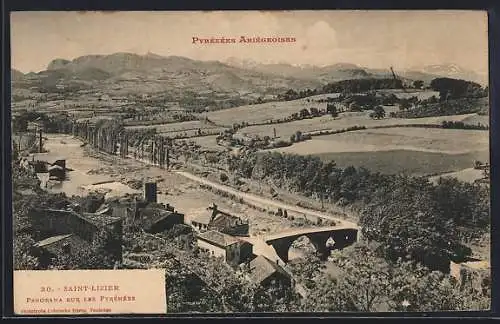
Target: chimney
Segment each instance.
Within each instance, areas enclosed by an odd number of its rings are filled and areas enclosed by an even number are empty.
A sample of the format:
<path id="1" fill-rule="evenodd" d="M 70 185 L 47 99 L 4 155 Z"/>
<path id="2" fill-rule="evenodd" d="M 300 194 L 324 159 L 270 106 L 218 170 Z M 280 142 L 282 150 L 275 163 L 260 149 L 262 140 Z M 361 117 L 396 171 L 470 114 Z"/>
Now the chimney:
<path id="1" fill-rule="evenodd" d="M 147 203 L 157 203 L 157 184 L 154 182 L 149 182 L 144 184 L 144 198 Z"/>
<path id="2" fill-rule="evenodd" d="M 61 167 L 61 169 L 62 167 L 65 172 L 66 170 L 66 160 L 62 159 L 63 160 L 56 160 L 53 164 L 53 165 L 57 165 Z"/>
<path id="3" fill-rule="evenodd" d="M 42 153 L 43 151 L 42 133 L 42 129 L 40 127 L 39 132 L 39 152 Z"/>

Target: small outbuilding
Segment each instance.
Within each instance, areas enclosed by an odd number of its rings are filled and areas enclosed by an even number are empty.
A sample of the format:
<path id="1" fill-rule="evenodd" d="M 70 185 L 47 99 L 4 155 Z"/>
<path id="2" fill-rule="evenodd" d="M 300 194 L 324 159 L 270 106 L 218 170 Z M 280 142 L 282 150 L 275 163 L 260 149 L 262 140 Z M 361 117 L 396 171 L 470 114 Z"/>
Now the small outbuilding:
<path id="1" fill-rule="evenodd" d="M 292 283 L 293 283 L 291 275 L 282 267 L 278 264 L 261 255 L 259 255 L 249 262 L 249 276 L 252 281 L 257 284 L 263 286 L 268 286 L 274 283 L 288 287 L 291 287 Z"/>

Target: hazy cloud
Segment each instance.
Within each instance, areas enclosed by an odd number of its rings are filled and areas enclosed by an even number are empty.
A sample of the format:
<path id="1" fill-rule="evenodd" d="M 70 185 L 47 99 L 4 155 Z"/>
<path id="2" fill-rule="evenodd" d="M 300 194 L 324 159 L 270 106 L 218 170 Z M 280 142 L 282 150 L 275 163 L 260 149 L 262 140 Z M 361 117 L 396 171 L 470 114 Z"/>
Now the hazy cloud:
<path id="1" fill-rule="evenodd" d="M 141 54 L 151 52 L 161 55 L 176 55 L 205 60 L 223 60 L 234 57 L 264 62 L 286 62 L 294 64 L 310 64 L 323 65 L 347 62 L 370 67 L 383 68 L 390 66 L 401 68 L 431 64 L 453 63 L 478 72 L 487 72 L 487 22 L 485 13 L 469 11 L 294 11 L 274 12 L 254 11 L 244 12 L 88 12 L 84 14 L 77 12 L 15 12 L 11 14 L 12 65 L 24 72 L 43 70 L 53 58 L 71 59 L 87 54 L 110 54 L 116 52 L 134 52 Z M 238 38 L 243 35 L 250 37 L 296 37 L 297 43 L 265 44 L 192 44 L 192 37 L 233 37 Z"/>

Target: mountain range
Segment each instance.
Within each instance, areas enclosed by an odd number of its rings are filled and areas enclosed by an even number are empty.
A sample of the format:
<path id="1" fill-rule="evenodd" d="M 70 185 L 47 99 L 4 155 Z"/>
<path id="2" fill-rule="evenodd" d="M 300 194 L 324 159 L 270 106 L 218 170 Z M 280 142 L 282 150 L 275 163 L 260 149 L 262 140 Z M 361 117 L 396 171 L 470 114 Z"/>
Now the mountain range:
<path id="1" fill-rule="evenodd" d="M 376 69 L 362 66 L 350 63 L 338 63 L 321 67 L 307 64 L 303 65 L 294 65 L 286 63 L 261 63 L 251 60 L 231 57 L 224 62 L 230 65 L 260 71 L 266 71 L 274 74 L 304 78 L 316 78 L 328 82 L 345 79 L 373 77 L 377 78 L 382 77 L 393 77 L 389 67 L 386 69 Z M 433 79 L 439 77 L 447 77 L 467 80 L 477 82 L 483 85 L 488 83 L 487 75 L 480 74 L 470 70 L 467 70 L 453 63 L 444 63 L 446 64 L 418 66 L 399 71 L 395 71 L 399 77 L 410 80 L 421 80 L 425 82 L 429 82 Z"/>
<path id="2" fill-rule="evenodd" d="M 51 87 L 63 83 L 77 83 L 88 86 L 96 87 L 105 92 L 119 93 L 123 95 L 130 93 L 150 93 L 167 92 L 173 94 L 192 92 L 198 93 L 202 92 L 227 93 L 235 95 L 244 95 L 248 93 L 265 94 L 270 93 L 274 94 L 290 88 L 314 88 L 321 85 L 321 81 L 282 76 L 235 67 L 218 61 L 200 61 L 178 56 L 171 56 L 165 57 L 150 53 L 143 55 L 128 53 L 116 53 L 109 55 L 88 55 L 76 58 L 74 60 L 56 59 L 49 63 L 46 70 L 36 73 L 27 73 L 22 79 L 17 70 L 13 70 L 12 74 L 18 82 L 18 86 L 30 87 L 34 86 Z"/>
<path id="3" fill-rule="evenodd" d="M 182 96 L 187 93 L 201 94 L 205 93 L 220 94 L 232 97 L 256 97 L 264 95 L 281 93 L 288 89 L 312 89 L 317 88 L 329 82 L 357 78 L 388 78 L 393 77 L 389 69 L 373 69 L 350 63 L 339 63 L 322 67 L 310 65 L 293 65 L 286 63 L 259 63 L 254 61 L 231 58 L 223 62 L 217 61 L 201 61 L 178 56 L 162 56 L 152 53 L 141 55 L 130 53 L 116 53 L 108 55 L 88 55 L 69 60 L 58 58 L 49 63 L 45 71 L 24 74 L 12 68 L 11 73 L 14 91 L 17 87 L 28 89 L 45 88 L 45 92 L 61 84 L 97 89 L 106 93 L 124 95 L 132 93 L 140 94 L 149 93 L 167 93 L 175 97 Z M 438 65 L 426 66 L 405 71 L 396 71 L 399 77 L 407 81 L 422 80 L 427 83 L 437 77 L 447 77 L 460 78 L 485 84 L 484 77 L 453 64 Z"/>

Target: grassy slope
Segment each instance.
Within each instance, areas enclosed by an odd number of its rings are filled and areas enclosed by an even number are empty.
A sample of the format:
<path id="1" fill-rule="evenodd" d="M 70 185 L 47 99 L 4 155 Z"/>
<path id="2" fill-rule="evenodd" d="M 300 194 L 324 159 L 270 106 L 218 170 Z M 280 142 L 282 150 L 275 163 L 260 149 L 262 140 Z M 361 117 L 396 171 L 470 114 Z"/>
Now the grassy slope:
<path id="1" fill-rule="evenodd" d="M 489 154 L 488 151 L 481 151 L 455 155 L 429 152 L 422 152 L 406 150 L 395 150 L 393 151 L 365 152 L 331 153 L 317 154 L 323 161 L 335 161 L 338 166 L 342 167 L 346 167 L 351 165 L 357 167 L 364 167 L 371 171 L 389 174 L 395 174 L 400 173 L 408 175 L 423 176 L 443 173 L 461 170 L 470 167 L 476 159 L 482 160 L 486 160 Z"/>
<path id="2" fill-rule="evenodd" d="M 443 120 L 459 121 L 470 116 L 470 114 L 465 115 L 434 117 L 411 119 L 388 118 L 380 120 L 374 120 L 369 117 L 370 111 L 364 111 L 366 112 L 354 113 L 349 112 L 340 114 L 339 118 L 334 119 L 330 116 L 326 115 L 321 117 L 296 121 L 282 124 L 254 126 L 246 127 L 238 132 L 252 135 L 267 136 L 272 136 L 273 132 L 273 128 L 276 128 L 277 136 L 283 139 L 288 140 L 291 135 L 298 131 L 305 132 L 312 132 L 318 130 L 338 130 L 349 127 L 356 126 L 364 126 L 368 127 L 407 124 L 441 124 Z"/>
<path id="3" fill-rule="evenodd" d="M 326 109 L 326 102 L 316 102 L 317 100 L 324 99 L 328 97 L 337 97 L 340 93 L 332 93 L 330 94 L 323 94 L 290 101 L 274 102 L 252 105 L 248 105 L 225 110 L 217 111 L 208 113 L 208 118 L 217 123 L 225 124 L 229 125 L 236 122 L 246 121 L 250 123 L 261 122 L 265 122 L 272 119 L 284 118 L 289 116 L 294 113 L 298 113 L 301 109 L 305 108 L 309 109 L 313 107 L 320 109 Z M 410 97 L 415 95 L 420 98 L 427 98 L 436 94 L 434 91 L 422 91 L 405 93 L 396 89 L 382 91 L 387 94 L 392 93 L 399 97 Z"/>
<path id="4" fill-rule="evenodd" d="M 380 129 L 364 130 L 346 133 L 316 137 L 311 140 L 295 144 L 291 146 L 276 150 L 282 152 L 305 155 L 315 155 L 326 161 L 334 161 L 341 167 L 351 166 L 364 167 L 370 170 L 391 174 L 400 173 L 416 175 L 432 175 L 458 171 L 472 167 L 474 160 L 488 161 L 488 131 L 437 129 L 407 128 L 386 128 Z"/>

